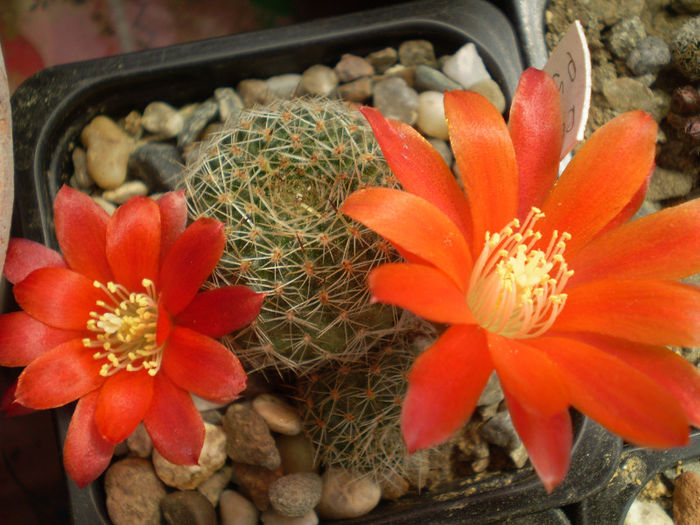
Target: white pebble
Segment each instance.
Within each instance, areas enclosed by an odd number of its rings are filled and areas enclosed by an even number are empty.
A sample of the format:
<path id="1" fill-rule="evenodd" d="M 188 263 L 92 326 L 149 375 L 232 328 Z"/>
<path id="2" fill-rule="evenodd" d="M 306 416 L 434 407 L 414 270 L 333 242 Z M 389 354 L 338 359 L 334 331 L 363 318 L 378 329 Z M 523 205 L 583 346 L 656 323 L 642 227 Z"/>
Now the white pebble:
<path id="1" fill-rule="evenodd" d="M 426 135 L 444 140 L 448 140 L 448 129 L 444 111 L 443 94 L 436 91 L 425 91 L 418 96 L 418 108 L 417 127 Z"/>
<path id="2" fill-rule="evenodd" d="M 127 182 L 112 190 L 107 190 L 103 192 L 102 197 L 112 202 L 119 204 L 123 204 L 130 198 L 134 196 L 144 196 L 148 194 L 148 187 L 144 182 L 136 180 Z"/>
<path id="3" fill-rule="evenodd" d="M 636 499 L 632 503 L 626 516 L 623 525 L 673 525 L 673 521 L 670 517 L 659 504 L 651 502 Z"/>
<path id="4" fill-rule="evenodd" d="M 116 210 L 116 206 L 109 201 L 99 196 L 95 195 L 91 198 L 111 216 Z"/>
<path id="5" fill-rule="evenodd" d="M 302 77 L 300 74 L 285 74 L 281 75 L 275 76 L 269 78 L 265 81 L 270 91 L 271 92 L 278 97 L 285 99 L 290 99 L 298 92 Z"/>
<path id="6" fill-rule="evenodd" d="M 178 111 L 178 110 L 165 102 L 155 101 L 147 105 L 144 111 L 141 122 L 144 128 L 149 132 L 163 136 L 165 138 L 172 138 L 182 131 L 184 124 L 183 116 Z"/>
<path id="7" fill-rule="evenodd" d="M 505 112 L 506 102 L 503 93 L 498 83 L 491 79 L 485 79 L 471 86 L 470 90 L 479 93 L 488 99 L 497 109 L 501 113 Z"/>
<path id="8" fill-rule="evenodd" d="M 481 58 L 478 54 L 476 47 L 473 43 L 467 43 L 462 47 L 452 56 L 447 59 L 443 66 L 443 71 L 447 76 L 463 85 L 467 89 L 473 85 L 483 80 L 491 78 Z"/>
<path id="9" fill-rule="evenodd" d="M 295 435 L 300 433 L 302 429 L 302 422 L 296 410 L 291 406 L 278 397 L 271 394 L 261 394 L 254 399 L 252 403 L 253 409 L 264 419 L 268 426 L 272 431 L 287 435 Z"/>

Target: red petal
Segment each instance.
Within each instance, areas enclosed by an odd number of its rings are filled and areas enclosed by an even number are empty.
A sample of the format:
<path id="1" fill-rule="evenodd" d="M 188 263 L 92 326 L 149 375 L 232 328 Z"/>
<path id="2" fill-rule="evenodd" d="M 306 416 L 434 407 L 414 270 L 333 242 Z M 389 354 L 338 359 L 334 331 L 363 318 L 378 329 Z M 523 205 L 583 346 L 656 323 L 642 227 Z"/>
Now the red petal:
<path id="1" fill-rule="evenodd" d="M 15 284 L 23 280 L 30 273 L 36 269 L 44 267 L 67 267 L 66 263 L 62 255 L 55 251 L 50 249 L 39 243 L 30 240 L 19 238 L 13 238 L 9 240 L 6 256 L 4 270 L 4 274 L 6 278 L 10 283 Z"/>
<path id="2" fill-rule="evenodd" d="M 512 140 L 518 167 L 519 181 L 519 195 L 518 216 L 523 220 L 533 206 L 540 207 L 554 184 L 558 173 L 562 141 L 562 119 L 559 92 L 553 79 L 544 72 L 530 67 L 522 74 L 511 105 L 508 126 Z"/>
<path id="3" fill-rule="evenodd" d="M 116 282 L 126 287 L 129 291 L 138 292 L 143 291 L 142 280 L 148 279 L 157 284 L 159 265 L 161 231 L 159 207 L 152 199 L 145 197 L 133 197 L 119 207 L 109 219 L 107 226 L 106 249 L 106 254 Z"/>
<path id="4" fill-rule="evenodd" d="M 559 369 L 568 389 L 572 405 L 626 440 L 639 445 L 663 448 L 686 445 L 688 441 L 688 430 L 684 411 L 676 400 L 667 390 L 644 374 L 620 360 L 596 348 L 568 338 L 535 338 L 530 343 L 547 353 Z"/>
<path id="5" fill-rule="evenodd" d="M 433 321 L 445 323 L 472 324 L 476 323 L 466 302 L 465 295 L 455 285 L 453 281 L 440 271 L 428 266 L 423 265 L 398 263 L 382 265 L 371 272 L 368 281 L 372 296 L 372 300 L 402 307 L 407 309 L 417 315 Z"/>
<path id="6" fill-rule="evenodd" d="M 98 392 L 92 392 L 81 399 L 76 406 L 67 433 L 63 452 L 65 469 L 70 478 L 81 488 L 95 480 L 105 471 L 111 460 L 114 449 L 114 445 L 103 438 L 99 433 L 96 426 L 94 417 L 97 404 Z"/>
<path id="7" fill-rule="evenodd" d="M 441 270 L 448 276 L 463 290 L 466 286 L 472 262 L 468 247 L 458 228 L 437 207 L 425 200 L 412 194 L 399 190 L 377 187 L 354 192 L 343 203 L 341 211 L 376 232 L 401 248 L 416 255 Z"/>
<path id="8" fill-rule="evenodd" d="M 185 309 L 178 314 L 175 320 L 177 325 L 186 327 L 211 337 L 217 338 L 244 327 L 251 323 L 259 315 L 264 297 L 263 293 L 257 293 L 248 287 L 239 285 L 223 287 L 199 293 Z"/>
<path id="9" fill-rule="evenodd" d="M 553 230 L 566 231 L 573 237 L 567 242 L 567 252 L 570 256 L 597 234 L 626 207 L 641 186 L 653 166 L 657 131 L 657 126 L 651 116 L 641 111 L 635 111 L 621 115 L 601 127 L 587 140 L 568 165 L 541 208 L 546 216 L 537 225 L 544 239 L 549 239 Z"/>
<path id="10" fill-rule="evenodd" d="M 206 336 L 189 329 L 176 326 L 173 329 L 163 356 L 162 369 L 177 386 L 203 398 L 216 402 L 226 403 L 236 399 L 246 386 L 247 377 L 239 361 L 233 353 L 221 344 Z"/>
<path id="11" fill-rule="evenodd" d="M 150 404 L 153 392 L 153 377 L 143 370 L 133 372 L 121 371 L 116 373 L 107 379 L 100 390 L 95 416 L 95 421 L 100 433 L 104 438 L 113 443 L 119 443 L 128 437 L 142 420 Z"/>
<path id="12" fill-rule="evenodd" d="M 361 111 L 370 124 L 387 162 L 405 190 L 426 200 L 438 207 L 460 230 L 466 240 L 471 238 L 472 228 L 468 202 L 454 176 L 442 157 L 430 144 L 427 140 L 410 125 L 384 118 L 378 110 L 364 106 Z"/>
<path id="13" fill-rule="evenodd" d="M 578 252 L 575 257 L 566 259 L 575 272 L 569 282 L 569 286 L 589 281 L 609 278 L 628 279 L 651 279 L 676 280 L 700 271 L 700 199 L 695 199 L 683 204 L 663 210 L 630 222 L 595 239 Z"/>
<path id="14" fill-rule="evenodd" d="M 513 424 L 527 451 L 534 468 L 548 493 L 561 483 L 566 476 L 570 463 L 570 456 L 573 439 L 573 434 L 570 416 L 568 410 L 545 417 L 528 412 L 511 393 L 504 389 L 504 393 Z"/>
<path id="15" fill-rule="evenodd" d="M 162 299 L 159 299 L 158 306 L 158 316 L 156 328 L 156 343 L 159 347 L 166 341 L 170 334 L 173 326 L 173 321 L 170 315 L 163 306 Z"/>
<path id="16" fill-rule="evenodd" d="M 64 405 L 79 398 L 101 386 L 106 379 L 99 374 L 103 361 L 92 358 L 94 349 L 84 347 L 81 339 L 75 339 L 55 347 L 29 364 L 19 377 L 16 395 L 17 401 L 26 406 L 37 409 L 53 408 Z"/>
<path id="17" fill-rule="evenodd" d="M 153 442 L 154 446 L 163 457 L 172 463 L 180 465 L 196 465 L 203 445 L 205 434 L 204 423 L 189 394 L 172 383 L 165 373 L 158 373 L 154 379 L 154 387 L 151 405 L 144 418 L 144 425 Z"/>
<path id="18" fill-rule="evenodd" d="M 50 327 L 40 322 L 23 312 L 14 312 L 0 316 L 0 365 L 10 367 L 25 366 L 54 347 L 67 341 L 81 337 L 83 333 L 78 331 L 63 330 Z"/>
<path id="19" fill-rule="evenodd" d="M 105 249 L 106 243 L 106 229 L 109 216 L 105 211 L 87 195 L 64 185 L 59 191 L 54 201 L 54 218 L 56 235 L 63 254 L 70 268 L 90 278 L 105 283 L 112 280 L 112 274 L 107 260 Z"/>
<path id="20" fill-rule="evenodd" d="M 601 235 L 618 227 L 632 219 L 639 210 L 645 198 L 649 183 L 653 170 L 651 171 L 642 185 L 633 196 L 626 206 L 602 229 L 594 239 Z"/>
<path id="21" fill-rule="evenodd" d="M 176 315 L 190 303 L 206 278 L 208 277 L 216 266 L 223 252 L 226 240 L 223 230 L 223 223 L 212 219 L 202 218 L 191 224 L 177 240 L 163 262 L 159 279 L 163 303 L 171 315 Z"/>
<path id="22" fill-rule="evenodd" d="M 161 238 L 160 261 L 161 263 L 179 236 L 184 232 L 187 221 L 187 213 L 184 195 L 184 190 L 165 193 L 157 201 L 161 218 Z"/>
<path id="23" fill-rule="evenodd" d="M 483 331 L 479 327 L 458 325 L 448 328 L 434 344 L 418 357 L 410 372 L 408 391 L 402 408 L 401 425 L 404 439 L 410 452 L 433 446 L 448 439 L 454 432 L 470 418 L 480 395 L 493 369 Z"/>
<path id="24" fill-rule="evenodd" d="M 548 357 L 537 349 L 517 340 L 507 338 L 488 332 L 487 337 L 493 363 L 503 387 L 512 393 L 523 406 L 531 413 L 547 418 L 568 410 L 569 405 L 568 396 L 557 369 Z"/>
<path id="25" fill-rule="evenodd" d="M 17 402 L 15 399 L 15 395 L 17 386 L 17 379 L 6 390 L 3 395 L 0 404 L 0 410 L 4 411 L 6 417 L 13 417 L 28 414 L 36 411 L 31 408 L 25 407 Z"/>
<path id="26" fill-rule="evenodd" d="M 82 275 L 70 270 L 62 268 L 41 268 L 36 270 L 15 286 L 13 290 L 16 301 L 29 315 L 44 323 L 54 327 L 69 330 L 85 330 L 91 312 L 97 309 L 96 301 L 107 299 L 103 291 L 93 286 L 92 280 Z"/>
<path id="27" fill-rule="evenodd" d="M 454 91 L 445 93 L 444 102 L 451 144 L 457 161 L 458 169 L 470 206 L 473 225 L 473 242 L 481 247 L 487 231 L 496 232 L 505 227 L 517 214 L 518 200 L 518 168 L 516 164 L 515 154 L 507 127 L 500 113 L 486 98 L 475 92 Z"/>
<path id="28" fill-rule="evenodd" d="M 700 290 L 694 287 L 672 282 L 649 280 L 605 280 L 591 282 L 567 291 L 568 299 L 562 311 L 550 330 L 573 332 L 579 331 L 605 334 L 611 336 L 654 345 L 700 346 Z"/>

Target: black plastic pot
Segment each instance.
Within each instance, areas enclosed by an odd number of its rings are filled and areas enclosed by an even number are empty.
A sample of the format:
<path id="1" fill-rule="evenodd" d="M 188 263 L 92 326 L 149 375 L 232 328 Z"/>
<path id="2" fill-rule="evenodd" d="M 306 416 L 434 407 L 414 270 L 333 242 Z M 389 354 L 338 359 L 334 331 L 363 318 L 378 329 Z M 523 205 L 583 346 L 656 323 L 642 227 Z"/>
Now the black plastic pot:
<path id="1" fill-rule="evenodd" d="M 17 206 L 22 235 L 56 248 L 51 207 L 54 195 L 68 177 L 70 153 L 82 128 L 98 113 L 120 118 L 132 109 L 143 109 L 150 101 L 163 100 L 177 106 L 208 98 L 216 87 L 236 84 L 239 80 L 301 71 L 315 63 L 335 64 L 343 53 L 364 54 L 414 38 L 430 39 L 439 54 L 452 52 L 466 42 L 473 42 L 509 103 L 524 65 L 514 27 L 501 9 L 480 0 L 430 0 L 270 30 L 215 39 L 51 68 L 38 73 L 19 87 L 13 98 Z M 428 493 L 394 503 L 383 503 L 369 515 L 346 523 L 488 523 L 543 511 L 559 524 L 562 512 L 546 510 L 582 500 L 605 484 L 616 468 L 622 444 L 592 421 L 578 417 L 571 472 L 563 484 L 549 496 L 531 469 L 461 481 L 439 493 Z M 96 482 L 81 491 L 69 480 L 73 517 L 76 524 L 108 524 L 101 484 Z M 59 428 L 65 434 L 71 407 L 57 411 Z M 512 2 L 510 12 L 517 14 L 528 1 Z M 527 63 L 542 61 L 529 52 Z"/>

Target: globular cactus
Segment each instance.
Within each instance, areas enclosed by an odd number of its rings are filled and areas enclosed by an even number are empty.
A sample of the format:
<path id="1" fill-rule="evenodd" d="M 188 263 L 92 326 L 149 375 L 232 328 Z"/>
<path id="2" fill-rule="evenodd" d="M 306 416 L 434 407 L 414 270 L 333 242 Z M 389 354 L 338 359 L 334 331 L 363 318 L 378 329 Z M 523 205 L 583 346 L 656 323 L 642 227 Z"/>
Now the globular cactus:
<path id="1" fill-rule="evenodd" d="M 370 304 L 366 280 L 371 268 L 398 258 L 393 249 L 377 235 L 337 211 L 347 195 L 362 186 L 397 186 L 396 180 L 387 165 L 368 125 L 360 113 L 338 101 L 323 99 L 294 99 L 246 110 L 200 148 L 186 169 L 185 188 L 192 217 L 208 216 L 226 222 L 227 249 L 213 275 L 218 284 L 244 284 L 267 294 L 260 317 L 246 330 L 236 335 L 237 354 L 256 369 L 271 365 L 298 371 L 335 359 L 355 359 L 363 355 L 376 341 L 396 331 L 397 310 L 386 305 Z"/>

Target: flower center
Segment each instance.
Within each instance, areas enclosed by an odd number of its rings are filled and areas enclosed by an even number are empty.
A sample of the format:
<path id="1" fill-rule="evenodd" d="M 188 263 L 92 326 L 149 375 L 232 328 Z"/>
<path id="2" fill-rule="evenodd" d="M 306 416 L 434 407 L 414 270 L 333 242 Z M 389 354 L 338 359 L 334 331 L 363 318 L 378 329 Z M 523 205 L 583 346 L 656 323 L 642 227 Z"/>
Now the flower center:
<path id="1" fill-rule="evenodd" d="M 153 282 L 145 278 L 142 283 L 147 293 L 131 293 L 121 285 L 109 282 L 105 285 L 96 280 L 92 285 L 103 290 L 111 302 L 97 301 L 97 306 L 104 310 L 101 314 L 95 311 L 90 312 L 90 319 L 87 323 L 87 329 L 98 334 L 92 338 L 86 338 L 82 341 L 85 347 L 102 348 L 92 356 L 96 359 L 107 359 L 100 371 L 101 376 L 110 376 L 120 370 L 135 371 L 146 369 L 151 376 L 155 376 L 160 368 L 162 357 L 162 346 L 156 346 L 156 329 L 158 316 L 157 293 Z"/>
<path id="2" fill-rule="evenodd" d="M 522 224 L 516 218 L 498 233 L 487 232 L 484 248 L 475 263 L 469 285 L 467 301 L 474 317 L 483 328 L 510 338 L 527 338 L 539 336 L 549 329 L 563 308 L 567 297 L 562 291 L 574 271 L 569 270 L 563 256 L 567 240 L 571 238 L 570 234 L 554 231 L 547 249 L 543 251 L 532 247 L 543 237 L 540 232 L 533 230 L 535 223 L 545 215 L 534 206 Z"/>

